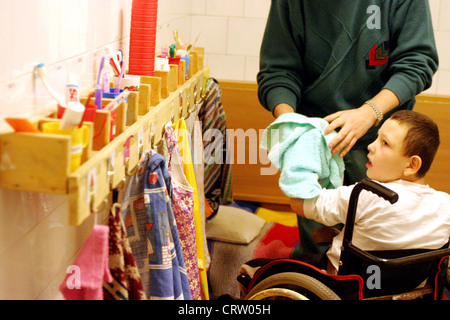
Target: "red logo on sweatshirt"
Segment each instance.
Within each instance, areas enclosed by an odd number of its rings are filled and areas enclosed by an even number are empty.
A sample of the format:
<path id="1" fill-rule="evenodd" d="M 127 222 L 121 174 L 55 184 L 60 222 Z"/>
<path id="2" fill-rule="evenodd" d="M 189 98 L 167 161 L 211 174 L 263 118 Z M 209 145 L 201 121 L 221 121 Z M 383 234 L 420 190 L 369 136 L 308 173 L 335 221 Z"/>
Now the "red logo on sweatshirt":
<path id="1" fill-rule="evenodd" d="M 366 60 L 366 69 L 375 69 L 376 66 L 383 65 L 388 61 L 389 56 L 389 42 L 385 40 L 380 47 L 376 44 L 373 46 L 369 52 L 369 60 Z"/>

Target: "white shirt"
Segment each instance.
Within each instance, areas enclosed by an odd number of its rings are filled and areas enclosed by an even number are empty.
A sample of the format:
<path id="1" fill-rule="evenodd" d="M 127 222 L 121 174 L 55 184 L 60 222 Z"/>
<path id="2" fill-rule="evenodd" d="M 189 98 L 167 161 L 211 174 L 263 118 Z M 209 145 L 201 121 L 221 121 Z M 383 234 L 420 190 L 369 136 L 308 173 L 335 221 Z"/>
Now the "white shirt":
<path id="1" fill-rule="evenodd" d="M 412 249 L 438 249 L 448 242 L 450 234 L 450 197 L 447 193 L 434 190 L 428 186 L 401 180 L 381 184 L 397 193 L 399 197 L 398 201 L 393 205 L 367 190 L 363 190 L 359 196 L 352 243 L 363 250 L 389 250 Z M 331 226 L 341 223 L 345 224 L 349 200 L 354 185 L 328 190 L 324 189 L 317 198 L 304 201 L 304 213 L 306 218 L 312 219 L 327 226 Z M 327 252 L 328 258 L 337 271 L 344 231 L 333 239 L 332 247 Z"/>

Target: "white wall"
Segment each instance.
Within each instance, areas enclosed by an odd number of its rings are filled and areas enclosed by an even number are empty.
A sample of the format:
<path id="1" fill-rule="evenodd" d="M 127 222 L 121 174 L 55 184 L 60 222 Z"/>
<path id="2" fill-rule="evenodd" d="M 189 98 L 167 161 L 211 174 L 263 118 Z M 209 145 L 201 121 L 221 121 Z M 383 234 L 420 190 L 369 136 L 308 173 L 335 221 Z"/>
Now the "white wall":
<path id="1" fill-rule="evenodd" d="M 256 81 L 256 76 L 259 66 L 259 48 L 265 25 L 267 15 L 271 0 L 193 0 L 192 11 L 192 36 L 195 36 L 199 31 L 203 32 L 198 43 L 206 48 L 206 63 L 211 67 L 212 73 L 217 79 L 244 81 Z M 434 78 L 433 86 L 425 93 L 429 94 L 450 95 L 450 0 L 429 0 L 431 9 L 440 60 L 440 67 Z"/>
<path id="2" fill-rule="evenodd" d="M 81 90 L 92 89 L 105 44 L 128 51 L 131 10 L 131 0 L 0 0 L 0 41 L 2 49 L 0 53 L 0 131 L 11 130 L 2 120 L 7 116 L 32 117 L 55 107 L 55 102 L 50 98 L 40 82 L 34 79 L 33 69 L 36 64 L 42 62 L 47 66 L 49 83 L 63 95 L 68 71 L 78 74 Z M 67 266 L 71 265 L 85 240 L 92 230 L 93 218 L 88 219 L 79 227 L 68 226 L 68 209 L 67 196 L 5 190 L 0 190 L 0 299 L 62 299 L 58 287 L 65 276 Z M 158 17 L 158 42 L 166 42 L 165 37 L 172 28 L 189 29 L 191 21 L 191 0 L 160 0 Z M 107 212 L 99 214 L 99 221 L 104 222 Z"/>
<path id="3" fill-rule="evenodd" d="M 434 78 L 434 82 L 431 88 L 426 92 L 431 94 L 446 95 L 450 95 L 450 17 L 450 1 L 446 0 L 430 0 L 430 4 L 432 15 L 435 32 L 435 36 L 439 54 L 440 64 L 439 69 Z"/>
<path id="4" fill-rule="evenodd" d="M 54 88 L 63 93 L 68 71 L 77 72 L 82 90 L 92 89 L 94 83 L 98 64 L 105 45 L 112 45 L 115 49 L 123 48 L 127 53 L 131 12 L 131 0 L 0 0 L 0 45 L 0 132 L 11 130 L 2 120 L 7 116 L 32 117 L 55 107 L 55 103 L 42 86 L 33 76 L 33 68 L 38 62 L 46 63 L 49 81 Z M 0 190 L 0 299 L 61 299 L 58 286 L 65 276 L 66 267 L 72 263 L 78 251 L 92 229 L 93 219 L 88 219 L 82 226 L 72 227 L 67 225 L 67 196 Z M 183 42 L 192 42 L 201 30 L 201 35 L 197 44 L 206 48 L 205 63 L 211 66 L 211 75 L 220 80 L 255 81 L 258 64 L 259 48 L 271 0 L 159 0 L 157 46 L 172 44 L 172 30 L 178 29 Z M 441 62 L 433 87 L 428 92 L 450 96 L 450 0 L 430 0 Z"/>

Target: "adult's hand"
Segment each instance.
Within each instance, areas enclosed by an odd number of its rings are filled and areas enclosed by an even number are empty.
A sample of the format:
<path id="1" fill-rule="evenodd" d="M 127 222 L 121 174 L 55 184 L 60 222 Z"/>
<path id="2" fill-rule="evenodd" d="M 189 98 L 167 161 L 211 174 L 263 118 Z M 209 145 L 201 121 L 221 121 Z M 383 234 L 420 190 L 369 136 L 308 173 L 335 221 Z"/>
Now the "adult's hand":
<path id="1" fill-rule="evenodd" d="M 328 134 L 337 128 L 341 128 L 335 138 L 330 142 L 329 146 L 332 150 L 332 153 L 335 154 L 340 151 L 340 156 L 343 157 L 347 154 L 359 139 L 375 124 L 378 119 L 376 112 L 367 104 L 363 104 L 360 108 L 342 111 L 331 114 L 324 118 L 329 124 L 324 131 L 324 135 Z M 383 115 L 392 110 L 400 104 L 400 101 L 394 93 L 388 89 L 382 89 L 376 96 L 371 99 L 380 109 Z"/>
<path id="2" fill-rule="evenodd" d="M 375 124 L 378 118 L 373 109 L 368 105 L 365 104 L 359 108 L 337 112 L 327 116 L 324 118 L 329 124 L 324 131 L 325 136 L 340 127 L 341 129 L 328 145 L 334 155 L 340 151 L 339 157 L 344 157 L 361 137 Z"/>

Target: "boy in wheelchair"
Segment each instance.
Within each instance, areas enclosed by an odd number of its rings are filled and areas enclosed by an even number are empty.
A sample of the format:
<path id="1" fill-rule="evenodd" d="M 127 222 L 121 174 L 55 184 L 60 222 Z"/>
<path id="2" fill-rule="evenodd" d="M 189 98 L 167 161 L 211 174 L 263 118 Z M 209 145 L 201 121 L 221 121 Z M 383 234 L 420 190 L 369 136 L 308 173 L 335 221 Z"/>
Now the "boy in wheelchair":
<path id="1" fill-rule="evenodd" d="M 441 258 L 449 254 L 448 244 L 450 233 L 450 197 L 447 193 L 436 191 L 425 184 L 425 176 L 431 165 L 440 143 L 437 125 L 430 118 L 412 111 L 398 111 L 383 124 L 378 133 L 378 137 L 368 148 L 367 176 L 378 183 L 366 180 L 352 186 L 345 186 L 330 190 L 323 190 L 319 196 L 311 200 L 291 199 L 291 208 L 299 215 L 329 226 L 341 223 L 348 224 L 342 232 L 335 230 L 331 246 L 325 254 L 301 254 L 287 260 L 271 261 L 267 259 L 255 259 L 242 266 L 238 279 L 243 295 L 248 298 L 266 295 L 261 289 L 273 287 L 276 282 L 283 288 L 296 287 L 307 289 L 322 298 L 329 299 L 340 296 L 349 298 L 376 297 L 411 291 L 429 277 L 433 284 L 430 289 L 403 294 L 408 298 L 434 292 L 434 298 L 439 298 L 449 261 Z M 374 265 L 382 266 L 383 290 L 372 290 L 363 284 L 369 278 L 365 272 Z M 354 285 L 347 286 L 356 279 L 359 283 L 357 293 L 348 288 Z M 354 276 L 339 278 L 339 275 L 358 275 Z"/>
<path id="2" fill-rule="evenodd" d="M 431 165 L 440 143 L 437 124 L 428 117 L 413 111 L 405 110 L 394 113 L 379 129 L 377 139 L 368 146 L 367 176 L 371 179 L 377 181 L 398 194 L 398 202 L 391 204 L 373 193 L 363 190 L 360 195 L 356 213 L 353 235 L 353 245 L 364 250 L 439 249 L 449 241 L 450 231 L 450 196 L 446 193 L 434 190 L 425 184 L 425 176 Z M 291 199 L 291 208 L 299 215 L 316 221 L 328 226 L 345 223 L 350 195 L 354 186 L 344 186 L 331 190 L 323 190 L 319 196 L 314 199 Z M 328 273 L 337 274 L 344 231 L 333 237 L 331 248 L 325 254 L 299 256 L 320 269 L 326 269 Z"/>

